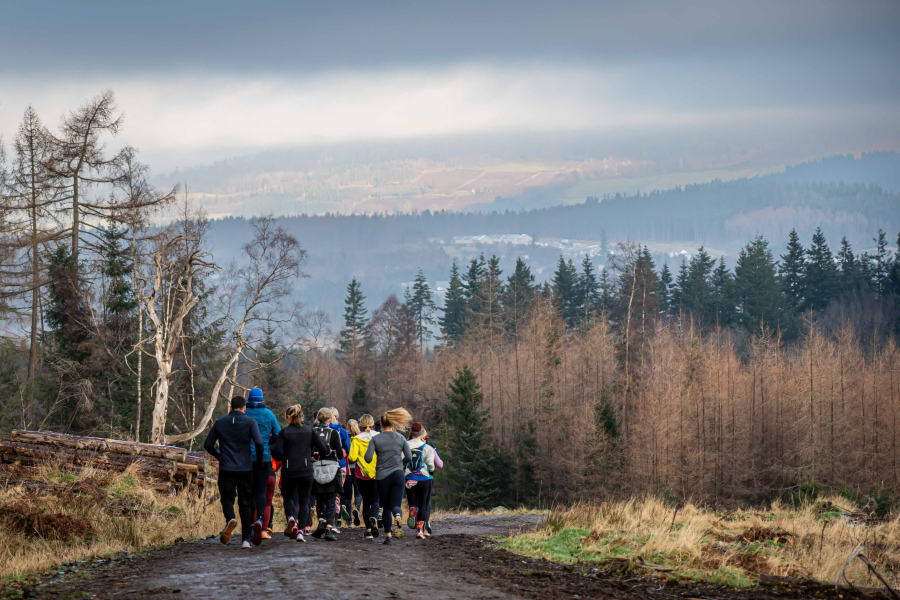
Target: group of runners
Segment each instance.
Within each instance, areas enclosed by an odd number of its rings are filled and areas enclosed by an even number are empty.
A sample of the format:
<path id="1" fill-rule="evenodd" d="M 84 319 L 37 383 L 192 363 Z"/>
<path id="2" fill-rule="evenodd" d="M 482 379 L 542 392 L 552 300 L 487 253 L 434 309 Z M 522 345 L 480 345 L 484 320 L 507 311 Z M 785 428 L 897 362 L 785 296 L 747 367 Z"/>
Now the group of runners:
<path id="1" fill-rule="evenodd" d="M 405 493 L 408 503 L 407 527 L 416 530 L 416 539 L 428 539 L 432 534 L 430 521 L 432 486 L 435 469 L 444 467 L 436 448 L 428 443 L 428 433 L 421 423 L 415 422 L 407 410 L 400 408 L 387 411 L 377 420 L 369 413 L 341 424 L 339 411 L 333 407 L 319 408 L 312 426 L 304 423 L 302 407 L 296 403 L 285 410 L 287 425 L 282 429 L 276 415 L 264 405 L 262 389 L 252 388 L 246 401 L 241 395 L 232 398 L 229 413 L 215 421 L 203 447 L 219 461 L 218 488 L 226 524 L 219 537 L 221 543 L 228 543 L 237 527 L 234 505 L 237 498 L 243 549 L 258 545 L 273 534 L 273 499 L 276 487 L 280 489 L 283 500 L 286 523 L 284 535 L 303 543 L 308 536 L 335 542 L 342 526 L 365 527 L 364 539 L 373 540 L 384 532 L 383 544 L 391 544 L 393 537 L 403 537 L 402 501 Z M 318 522 L 314 526 L 312 514 L 314 508 Z"/>

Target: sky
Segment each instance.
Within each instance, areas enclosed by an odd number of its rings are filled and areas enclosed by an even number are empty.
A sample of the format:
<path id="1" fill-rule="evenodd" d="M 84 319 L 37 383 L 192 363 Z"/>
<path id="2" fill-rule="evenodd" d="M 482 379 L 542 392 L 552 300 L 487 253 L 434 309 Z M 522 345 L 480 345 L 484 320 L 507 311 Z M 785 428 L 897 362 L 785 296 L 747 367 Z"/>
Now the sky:
<path id="1" fill-rule="evenodd" d="M 733 137 L 749 151 L 791 143 L 802 153 L 900 149 L 900 1 L 762 0 L 751 2 L 560 1 L 348 2 L 152 2 L 28 0 L 3 3 L 0 34 L 0 134 L 9 141 L 25 107 L 32 103 L 51 127 L 62 114 L 104 89 L 113 88 L 126 119 L 116 144 L 134 144 L 157 171 L 249 152 L 307 145 L 452 136 L 581 133 L 618 139 L 676 139 L 695 146 Z"/>

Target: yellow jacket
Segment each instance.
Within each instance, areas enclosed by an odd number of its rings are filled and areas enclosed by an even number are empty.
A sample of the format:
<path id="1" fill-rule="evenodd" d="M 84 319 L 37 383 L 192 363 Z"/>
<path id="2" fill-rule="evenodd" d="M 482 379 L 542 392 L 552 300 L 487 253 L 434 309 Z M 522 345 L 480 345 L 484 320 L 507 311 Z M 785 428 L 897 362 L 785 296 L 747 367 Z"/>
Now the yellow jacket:
<path id="1" fill-rule="evenodd" d="M 369 442 L 379 432 L 371 431 L 365 431 L 351 438 L 351 448 L 348 457 L 348 462 L 356 464 L 364 477 L 371 479 L 375 478 L 375 467 L 377 460 L 377 453 L 373 458 L 371 462 L 365 462 L 365 456 L 368 448 Z"/>

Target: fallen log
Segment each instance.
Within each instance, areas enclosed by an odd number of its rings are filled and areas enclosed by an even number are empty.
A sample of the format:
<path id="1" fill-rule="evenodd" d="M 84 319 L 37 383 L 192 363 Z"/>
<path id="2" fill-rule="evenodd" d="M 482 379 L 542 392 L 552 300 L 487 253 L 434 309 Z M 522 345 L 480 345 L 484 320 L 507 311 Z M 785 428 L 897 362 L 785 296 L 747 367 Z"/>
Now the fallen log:
<path id="1" fill-rule="evenodd" d="M 192 462 L 197 459 L 189 458 L 186 449 L 174 447 L 119 440 L 62 434 L 53 432 L 45 432 L 22 430 L 13 430 L 10 436 L 10 441 L 74 448 L 78 449 L 117 453 L 154 458 L 174 460 L 182 462 Z"/>
<path id="2" fill-rule="evenodd" d="M 165 459 L 109 452 L 102 452 L 78 449 L 70 447 L 56 448 L 44 445 L 15 442 L 0 442 L 0 451 L 35 458 L 50 460 L 57 458 L 67 460 L 74 457 L 84 462 L 80 464 L 115 465 L 122 465 L 126 467 L 135 463 L 139 463 L 144 467 L 154 467 L 166 469 L 171 469 L 176 465 L 175 461 Z"/>

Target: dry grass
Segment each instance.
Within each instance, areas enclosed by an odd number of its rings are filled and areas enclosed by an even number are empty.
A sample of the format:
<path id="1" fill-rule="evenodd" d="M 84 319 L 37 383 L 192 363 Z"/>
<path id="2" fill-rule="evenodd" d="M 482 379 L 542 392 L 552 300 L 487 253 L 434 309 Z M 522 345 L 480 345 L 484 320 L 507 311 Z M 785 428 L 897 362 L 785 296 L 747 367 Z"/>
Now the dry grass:
<path id="1" fill-rule="evenodd" d="M 172 543 L 178 538 L 190 539 L 217 533 L 223 524 L 218 501 L 207 506 L 204 501 L 183 495 L 172 496 L 156 492 L 142 479 L 137 464 L 122 473 L 46 464 L 26 481 L 0 489 L 0 578 L 17 579 L 64 562 L 97 558 L 124 550 L 135 552 Z"/>
<path id="2" fill-rule="evenodd" d="M 620 568 L 624 565 L 640 570 L 639 560 L 675 569 L 662 574 L 680 579 L 696 579 L 738 586 L 754 586 L 760 573 L 809 577 L 825 581 L 833 581 L 856 546 L 863 543 L 864 553 L 893 586 L 900 585 L 900 517 L 878 522 L 842 516 L 854 513 L 855 507 L 844 498 L 827 498 L 793 510 L 775 502 L 769 511 L 750 510 L 727 513 L 709 512 L 690 504 L 677 511 L 654 498 L 593 505 L 581 504 L 551 514 L 541 529 L 511 537 L 505 547 L 521 554 L 565 562 L 596 562 Z M 857 560 L 846 572 L 850 580 L 859 585 L 880 585 Z"/>

